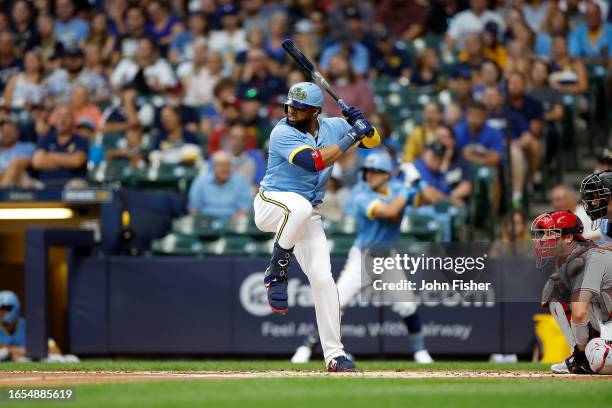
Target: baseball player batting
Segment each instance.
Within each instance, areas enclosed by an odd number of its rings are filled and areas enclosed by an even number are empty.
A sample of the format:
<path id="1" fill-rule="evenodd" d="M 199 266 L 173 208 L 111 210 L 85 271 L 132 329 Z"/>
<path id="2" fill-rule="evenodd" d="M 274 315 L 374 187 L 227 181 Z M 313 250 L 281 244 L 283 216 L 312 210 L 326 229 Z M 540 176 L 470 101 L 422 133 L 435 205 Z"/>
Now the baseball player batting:
<path id="1" fill-rule="evenodd" d="M 380 144 L 380 136 L 358 108 L 349 107 L 342 112 L 346 118 L 324 118 L 320 116 L 323 106 L 323 92 L 315 83 L 303 82 L 294 85 L 290 88 L 285 106 L 286 116 L 273 129 L 270 136 L 269 158 L 265 175 L 261 183 L 261 188 L 254 201 L 255 223 L 260 230 L 275 233 L 273 253 L 264 278 L 268 301 L 274 312 L 284 314 L 288 311 L 287 274 L 293 253 L 301 268 L 308 278 L 313 292 L 316 318 L 327 370 L 332 372 L 355 371 L 355 365 L 345 354 L 340 334 L 340 309 L 336 285 L 332 277 L 329 250 L 318 207 L 322 201 L 333 165 L 352 145 L 370 149 Z"/>
<path id="2" fill-rule="evenodd" d="M 554 373 L 591 374 L 589 373 L 612 374 L 612 290 L 612 248 L 598 246 L 582 236 L 583 226 L 579 218 L 569 210 L 542 214 L 535 219 L 531 228 L 534 235 L 533 241 L 538 262 L 542 265 L 550 260 L 554 261 L 554 269 L 544 288 L 542 296 L 542 305 L 548 307 L 573 351 L 572 355 L 563 362 L 550 366 Z"/>
<path id="3" fill-rule="evenodd" d="M 419 190 L 419 182 L 414 188 L 409 181 L 405 184 L 391 182 L 392 162 L 389 156 L 382 151 L 369 154 L 364 163 L 362 176 L 365 182 L 362 190 L 358 192 L 354 198 L 357 208 L 356 216 L 358 235 L 349 252 L 348 258 L 337 281 L 340 307 L 343 312 L 354 297 L 370 286 L 374 275 L 362 276 L 362 252 L 365 248 L 375 245 L 390 245 L 399 241 L 400 235 L 400 224 L 406 205 L 412 204 Z M 409 332 L 415 360 L 419 363 L 433 363 L 432 359 L 425 347 L 416 303 L 403 301 L 405 298 L 395 298 L 392 309 L 402 317 Z M 295 363 L 304 363 L 310 360 L 313 348 L 318 344 L 317 336 L 309 336 L 296 351 L 291 361 Z M 405 277 L 401 274 L 393 279 L 398 281 Z M 402 274 L 400 270 L 392 272 Z"/>

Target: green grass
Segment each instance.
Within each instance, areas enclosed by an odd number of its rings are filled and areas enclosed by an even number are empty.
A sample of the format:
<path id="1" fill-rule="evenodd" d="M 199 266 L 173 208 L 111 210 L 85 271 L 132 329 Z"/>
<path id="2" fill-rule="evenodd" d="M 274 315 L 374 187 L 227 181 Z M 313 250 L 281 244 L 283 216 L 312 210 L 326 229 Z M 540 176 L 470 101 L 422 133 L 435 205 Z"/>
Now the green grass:
<path id="1" fill-rule="evenodd" d="M 301 370 L 308 371 L 324 369 L 323 361 L 314 361 L 301 365 L 293 365 L 285 360 L 194 360 L 185 361 L 181 360 L 87 360 L 80 363 L 20 363 L 0 364 L 0 372 L 4 370 L 13 371 L 28 371 L 32 370 L 49 371 L 59 370 L 82 371 L 210 371 L 216 370 L 233 371 Z M 493 364 L 486 362 L 437 362 L 426 367 L 417 364 L 411 361 L 357 361 L 358 369 L 367 371 L 428 370 L 528 370 L 546 371 L 549 369 L 549 365 L 535 363 Z"/>
<path id="2" fill-rule="evenodd" d="M 150 407 L 155 408 L 176 407 L 286 407 L 291 408 L 331 406 L 335 408 L 420 407 L 436 408 L 503 407 L 540 408 L 544 406 L 599 407 L 609 406 L 612 396 L 612 383 L 608 381 L 567 378 L 500 379 L 496 378 L 452 379 L 355 378 L 327 376 L 304 378 L 267 378 L 183 381 L 179 380 L 136 383 L 84 385 L 71 386 L 75 393 L 74 403 L 20 402 L 14 406 L 53 407 Z M 286 361 L 223 361 L 219 360 L 193 361 L 129 361 L 89 360 L 78 364 L 46 364 L 36 363 L 0 364 L 0 370 L 151 371 L 206 371 L 323 370 L 321 361 L 295 367 Z M 526 363 L 510 364 L 492 364 L 481 362 L 439 362 L 426 367 L 405 361 L 357 361 L 361 371 L 398 370 L 524 370 L 547 371 L 548 365 Z"/>
<path id="3" fill-rule="evenodd" d="M 556 380 L 519 380 L 413 379 L 315 378 L 293 378 L 289 379 L 251 379 L 247 380 L 170 382 L 152 383 L 90 385 L 75 387 L 75 403 L 44 403 L 44 407 L 148 407 L 152 408 L 171 407 L 227 407 L 231 406 L 252 407 L 288 407 L 292 408 L 307 407 L 407 407 L 519 407 L 523 408 L 555 406 L 588 407 L 603 407 L 608 405 L 612 397 L 612 388 L 607 381 L 580 382 Z"/>

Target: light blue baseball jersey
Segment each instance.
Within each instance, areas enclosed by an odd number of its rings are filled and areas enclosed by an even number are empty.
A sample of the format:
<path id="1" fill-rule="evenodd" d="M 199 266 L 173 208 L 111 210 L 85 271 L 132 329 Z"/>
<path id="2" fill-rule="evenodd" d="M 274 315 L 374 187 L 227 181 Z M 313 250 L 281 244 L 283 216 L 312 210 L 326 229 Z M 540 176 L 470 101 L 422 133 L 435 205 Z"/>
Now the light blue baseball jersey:
<path id="1" fill-rule="evenodd" d="M 612 229 L 612 224 L 609 220 L 605 219 L 604 219 L 601 224 L 599 228 L 599 230 L 601 234 L 601 239 L 596 242 L 598 245 L 611 244 L 612 242 L 612 238 L 609 234 L 611 229 Z"/>
<path id="2" fill-rule="evenodd" d="M 292 163 L 296 154 L 305 149 L 318 149 L 335 144 L 352 128 L 344 118 L 324 118 L 318 117 L 319 131 L 316 139 L 309 132 L 303 132 L 288 124 L 286 118 L 279 121 L 272 131 L 270 137 L 269 155 L 266 173 L 261 183 L 261 190 L 276 192 L 293 192 L 299 194 L 305 198 L 314 206 L 322 202 L 333 166 L 329 166 L 318 172 L 310 172 Z"/>
<path id="3" fill-rule="evenodd" d="M 25 347 L 25 343 L 26 323 L 25 319 L 21 318 L 18 321 L 16 330 L 11 336 L 6 332 L 3 327 L 0 326 L 0 344 L 3 344 L 5 346 L 14 346 Z"/>
<path id="4" fill-rule="evenodd" d="M 399 182 L 392 181 L 388 183 L 388 194 L 384 195 L 373 191 L 367 186 L 356 194 L 354 202 L 356 203 L 356 218 L 358 234 L 354 244 L 361 248 L 371 245 L 398 242 L 400 235 L 400 227 L 403 211 L 397 219 L 390 220 L 388 219 L 377 219 L 373 217 L 374 208 L 381 203 L 389 204 L 397 198 L 404 185 Z"/>

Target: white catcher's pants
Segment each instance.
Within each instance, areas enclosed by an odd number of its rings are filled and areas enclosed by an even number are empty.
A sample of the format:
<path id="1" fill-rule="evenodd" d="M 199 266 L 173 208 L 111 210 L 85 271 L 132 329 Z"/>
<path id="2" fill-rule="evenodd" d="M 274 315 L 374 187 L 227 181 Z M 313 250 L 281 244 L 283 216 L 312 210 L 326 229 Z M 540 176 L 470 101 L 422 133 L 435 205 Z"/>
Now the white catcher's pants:
<path id="1" fill-rule="evenodd" d="M 340 338 L 340 309 L 337 288 L 332 276 L 329 249 L 327 241 L 318 210 L 313 208 L 309 201 L 296 193 L 290 192 L 260 192 L 254 199 L 255 223 L 259 229 L 265 232 L 276 232 L 275 239 L 282 248 L 290 249 L 294 246 L 294 254 L 298 263 L 310 282 L 313 293 L 317 325 L 326 364 L 332 359 L 345 354 Z"/>
<path id="2" fill-rule="evenodd" d="M 341 310 L 344 311 L 354 297 L 358 295 L 361 291 L 370 290 L 372 283 L 377 277 L 371 272 L 362 274 L 362 251 L 358 246 L 352 246 L 349 252 L 347 260 L 337 282 Z M 415 313 L 417 309 L 417 303 L 407 300 L 412 300 L 413 296 L 412 292 L 388 292 L 381 298 L 387 301 L 392 301 L 392 310 L 397 313 L 402 317 L 408 317 Z M 401 270 L 385 271 L 381 277 L 386 276 L 386 282 L 397 281 L 405 278 Z"/>

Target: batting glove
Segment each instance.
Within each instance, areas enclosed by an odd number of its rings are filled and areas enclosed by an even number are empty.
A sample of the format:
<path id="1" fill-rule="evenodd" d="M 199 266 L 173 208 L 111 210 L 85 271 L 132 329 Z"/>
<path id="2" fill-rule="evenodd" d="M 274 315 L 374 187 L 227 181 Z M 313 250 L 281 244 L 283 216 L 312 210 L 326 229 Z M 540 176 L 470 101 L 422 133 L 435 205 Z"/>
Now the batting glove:
<path id="1" fill-rule="evenodd" d="M 361 119 L 361 120 L 365 120 L 366 118 L 364 114 L 357 108 L 352 106 L 347 109 L 342 111 L 342 113 L 345 117 L 350 125 L 354 126 L 357 121 Z"/>
<path id="2" fill-rule="evenodd" d="M 365 119 L 358 119 L 353 126 L 349 131 L 347 135 L 355 142 L 357 142 L 361 140 L 365 137 L 373 133 L 375 128 Z"/>

